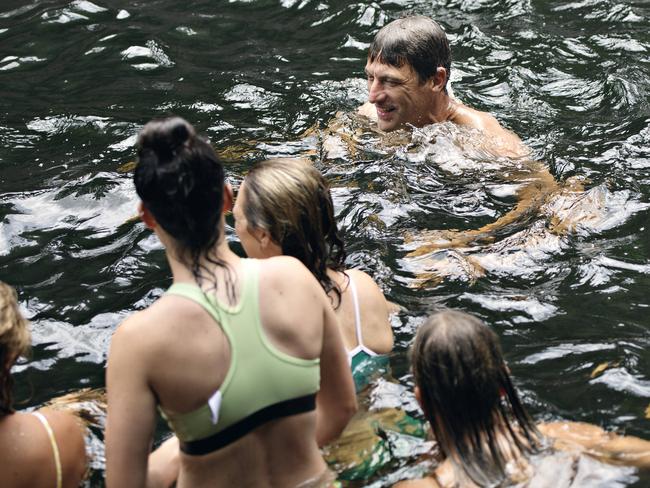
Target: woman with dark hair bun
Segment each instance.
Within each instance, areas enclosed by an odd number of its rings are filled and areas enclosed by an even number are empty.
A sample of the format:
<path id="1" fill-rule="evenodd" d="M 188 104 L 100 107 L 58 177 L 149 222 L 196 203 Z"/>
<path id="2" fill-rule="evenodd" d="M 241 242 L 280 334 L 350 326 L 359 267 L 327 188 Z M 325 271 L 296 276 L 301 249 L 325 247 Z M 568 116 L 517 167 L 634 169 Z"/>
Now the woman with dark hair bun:
<path id="1" fill-rule="evenodd" d="M 224 181 L 224 170 L 212 147 L 184 120 L 176 117 L 149 122 L 139 134 L 135 187 L 141 199 L 140 216 L 146 226 L 154 231 L 164 246 L 174 282 L 167 292 L 151 306 L 127 318 L 113 335 L 107 369 L 108 409 L 106 440 L 108 488 L 169 486 L 178 474 L 177 487 L 231 486 L 280 487 L 330 487 L 332 478 L 317 448 L 338 436 L 356 409 L 355 393 L 337 323 L 325 293 L 307 269 L 298 260 L 284 256 L 268 260 L 241 259 L 229 249 L 224 233 L 224 213 L 232 209 L 232 191 Z M 149 463 L 148 457 L 155 424 L 157 406 L 176 435 Z M 175 458 L 173 463 L 165 463 L 166 456 Z"/>
<path id="2" fill-rule="evenodd" d="M 418 330 L 412 350 L 412 365 L 415 382 L 415 395 L 432 429 L 444 460 L 431 475 L 424 479 L 398 483 L 395 488 L 414 488 L 528 486 L 533 487 L 622 486 L 621 482 L 634 478 L 632 466 L 650 468 L 650 443 L 640 438 L 617 436 L 591 424 L 563 421 L 535 424 L 524 408 L 513 385 L 501 351 L 498 335 L 479 319 L 464 312 L 450 310 L 434 314 Z M 598 461 L 628 466 L 613 467 Z"/>
<path id="3" fill-rule="evenodd" d="M 343 242 L 339 235 L 329 185 L 321 173 L 306 160 L 284 158 L 263 161 L 253 166 L 242 183 L 233 213 L 236 221 L 235 229 L 248 256 L 259 258 L 283 255 L 296 257 L 312 272 L 328 295 L 339 319 L 357 390 L 367 385 L 373 375 L 385 368 L 388 359 L 385 355 L 392 350 L 393 336 L 388 317 L 387 303 L 382 292 L 370 276 L 358 269 L 345 269 L 346 255 Z"/>
<path id="4" fill-rule="evenodd" d="M 24 487 L 37 488 L 74 488 L 80 485 L 87 467 L 84 440 L 84 428 L 76 418 L 68 413 L 55 411 L 47 408 L 28 413 L 15 412 L 12 403 L 12 384 L 11 369 L 18 358 L 28 353 L 31 339 L 28 322 L 20 313 L 15 289 L 0 281 L 0 485 L 4 488 L 20 488 Z"/>

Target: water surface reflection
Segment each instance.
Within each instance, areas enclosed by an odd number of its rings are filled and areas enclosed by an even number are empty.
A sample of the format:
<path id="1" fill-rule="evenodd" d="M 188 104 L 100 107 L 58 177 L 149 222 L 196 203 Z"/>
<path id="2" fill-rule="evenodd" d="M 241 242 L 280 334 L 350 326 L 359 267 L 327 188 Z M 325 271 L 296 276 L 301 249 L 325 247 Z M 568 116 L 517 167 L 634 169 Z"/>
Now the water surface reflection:
<path id="1" fill-rule="evenodd" d="M 511 368 L 530 410 L 538 417 L 583 420 L 650 438 L 645 410 L 650 402 L 648 345 L 650 270 L 650 112 L 648 108 L 650 69 L 649 6 L 642 1 L 471 1 L 467 0 L 355 2 L 292 0 L 153 2 L 54 0 L 26 3 L 9 0 L 0 7 L 0 267 L 2 279 L 17 286 L 23 307 L 34 322 L 34 358 L 18 367 L 19 396 L 31 406 L 80 387 L 102 386 L 106 351 L 112 331 L 124 316 L 151 303 L 170 282 L 161 246 L 134 220 L 136 200 L 129 174 L 117 170 L 133 158 L 132 144 L 139 127 L 151 117 L 174 112 L 192 121 L 225 155 L 235 185 L 252 162 L 263 157 L 309 153 L 333 182 L 335 203 L 349 246 L 349 263 L 373 274 L 391 300 L 405 308 L 394 320 L 398 346 L 391 363 L 397 383 L 382 380 L 375 385 L 371 404 L 415 410 L 405 352 L 423 316 L 439 306 L 459 307 L 481 316 L 499 332 Z M 477 229 L 514 208 L 518 183 L 503 177 L 503 161 L 463 152 L 462 134 L 444 126 L 418 131 L 400 143 L 383 145 L 372 132 L 358 134 L 354 155 L 345 149 L 322 159 L 320 140 L 300 136 L 316 123 L 323 128 L 338 110 L 351 111 L 366 98 L 363 68 L 367 46 L 377 28 L 408 12 L 432 15 L 447 29 L 455 52 L 451 78 L 456 96 L 471 106 L 493 113 L 505 125 L 519 134 L 559 182 L 578 180 L 587 193 L 560 194 L 521 226 L 490 242 L 450 249 L 442 247 L 415 258 L 408 238 L 429 230 Z M 371 486 L 383 486 L 417 466 L 400 456 Z M 554 233 L 555 217 L 582 216 L 577 227 Z M 644 487 L 648 478 L 629 484 Z"/>

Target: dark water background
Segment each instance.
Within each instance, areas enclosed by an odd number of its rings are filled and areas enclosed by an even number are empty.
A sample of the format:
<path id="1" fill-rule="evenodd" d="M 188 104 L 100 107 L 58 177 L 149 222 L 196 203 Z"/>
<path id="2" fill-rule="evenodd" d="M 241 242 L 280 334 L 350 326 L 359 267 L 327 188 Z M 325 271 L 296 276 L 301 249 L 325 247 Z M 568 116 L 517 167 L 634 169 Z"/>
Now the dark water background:
<path id="1" fill-rule="evenodd" d="M 369 152 L 357 161 L 342 159 L 319 166 L 334 180 L 334 196 L 348 245 L 350 265 L 362 267 L 377 279 L 388 298 L 406 308 L 395 320 L 397 345 L 392 364 L 400 385 L 378 384 L 374 402 L 413 408 L 405 352 L 425 314 L 441 306 L 458 307 L 479 315 L 498 331 L 515 380 L 535 418 L 588 421 L 620 432 L 650 438 L 650 421 L 644 417 L 650 401 L 650 233 L 647 204 L 650 200 L 650 5 L 645 1 L 478 0 L 345 2 L 328 0 L 122 1 L 3 0 L 0 10 L 0 279 L 17 287 L 22 306 L 33 322 L 33 359 L 15 368 L 20 397 L 28 408 L 80 387 L 103 387 L 105 359 L 112 331 L 126 315 L 151 303 L 170 283 L 161 245 L 133 219 L 137 201 L 130 175 L 117 171 L 120 165 L 132 160 L 135 134 L 148 119 L 173 112 L 187 118 L 221 150 L 244 142 L 250 153 L 227 165 L 232 183 L 238 183 L 249 164 L 265 156 L 295 154 L 305 148 L 298 136 L 315 123 L 326 123 L 337 110 L 353 110 L 366 96 L 363 74 L 367 44 L 382 25 L 407 13 L 431 15 L 447 29 L 453 48 L 452 80 L 455 93 L 465 103 L 491 113 L 522 137 L 559 180 L 578 175 L 609 189 L 608 216 L 588 231 L 576 232 L 549 246 L 513 254 L 475 282 L 454 275 L 423 289 L 412 289 L 413 276 L 404 263 L 404 233 L 437 228 L 477 228 L 511 209 L 514 200 L 489 190 L 500 184 L 490 170 L 453 173 L 403 157 Z M 607 361 L 605 372 L 592 378 L 595 367 Z M 642 476 L 633 486 L 650 486 L 650 478 Z"/>

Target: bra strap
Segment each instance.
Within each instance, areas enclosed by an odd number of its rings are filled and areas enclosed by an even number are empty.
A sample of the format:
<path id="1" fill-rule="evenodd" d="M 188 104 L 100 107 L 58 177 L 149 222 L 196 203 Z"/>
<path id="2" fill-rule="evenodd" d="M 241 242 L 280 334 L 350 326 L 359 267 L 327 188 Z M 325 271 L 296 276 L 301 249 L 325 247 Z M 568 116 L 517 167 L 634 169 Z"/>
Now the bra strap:
<path id="1" fill-rule="evenodd" d="M 191 455 L 203 455 L 220 449 L 237 440 L 263 424 L 275 419 L 308 412 L 316 409 L 316 394 L 311 394 L 304 396 L 283 401 L 268 406 L 256 412 L 228 427 L 206 438 L 180 443 L 180 450 L 186 454 Z"/>
<path id="2" fill-rule="evenodd" d="M 62 472 L 59 449 L 52 429 L 48 422 L 46 418 L 42 413 L 38 412 L 33 412 L 34 416 L 39 419 L 46 431 L 53 451 L 56 474 L 56 488 L 62 488 Z"/>
<path id="3" fill-rule="evenodd" d="M 356 285 L 351 276 L 348 276 L 353 303 L 354 307 L 356 336 L 359 347 L 363 348 L 364 347 L 363 343 L 361 325 L 360 309 L 359 305 L 358 296 Z"/>

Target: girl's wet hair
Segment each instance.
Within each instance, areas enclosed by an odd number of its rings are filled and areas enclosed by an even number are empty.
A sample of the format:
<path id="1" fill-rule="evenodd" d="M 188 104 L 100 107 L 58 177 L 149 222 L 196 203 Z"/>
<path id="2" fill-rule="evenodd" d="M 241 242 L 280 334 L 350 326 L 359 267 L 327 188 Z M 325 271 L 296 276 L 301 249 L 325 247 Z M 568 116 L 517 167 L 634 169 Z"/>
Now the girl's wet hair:
<path id="1" fill-rule="evenodd" d="M 17 295 L 14 288 L 0 281 L 0 419 L 5 416 L 14 412 L 12 390 L 13 382 L 10 371 L 17 358 L 25 355 L 29 352 L 31 339 L 29 323 L 21 314 L 17 301 Z"/>
<path id="2" fill-rule="evenodd" d="M 197 135 L 191 124 L 179 117 L 171 117 L 163 119 L 150 121 L 140 132 L 137 143 L 138 162 L 134 177 L 136 190 L 144 205 L 155 218 L 157 222 L 177 243 L 175 253 L 190 267 L 199 286 L 206 280 L 212 283 L 214 289 L 218 288 L 216 278 L 203 263 L 205 259 L 215 265 L 227 267 L 216 254 L 215 247 L 222 237 L 221 223 L 224 193 L 224 170 L 219 158 L 208 142 Z M 228 297 L 233 300 L 235 294 L 230 272 L 227 272 L 226 279 Z"/>
<path id="3" fill-rule="evenodd" d="M 481 487 L 498 486 L 507 479 L 506 466 L 509 460 L 522 455 L 526 457 L 542 448 L 542 438 L 533 421 L 524 408 L 513 386 L 501 352 L 498 336 L 478 318 L 460 311 L 444 311 L 431 316 L 418 331 L 411 353 L 415 381 L 420 390 L 423 409 L 444 455 L 449 458 L 460 474 L 468 477 L 472 482 Z"/>
<path id="4" fill-rule="evenodd" d="M 425 16 L 410 16 L 393 21 L 379 30 L 369 48 L 368 59 L 371 63 L 375 61 L 399 68 L 406 65 L 410 66 L 417 73 L 420 83 L 423 83 L 436 73 L 438 67 L 445 67 L 448 81 L 451 73 L 451 52 L 447 36 L 438 23 Z"/>
<path id="5" fill-rule="evenodd" d="M 346 255 L 343 242 L 339 234 L 334 214 L 334 208 L 328 183 L 318 170 L 311 165 L 309 161 L 285 158 L 267 160 L 257 164 L 247 174 L 243 189 L 246 201 L 244 213 L 251 229 L 263 229 L 269 232 L 272 240 L 281 247 L 283 254 L 297 258 L 315 275 L 326 293 L 333 291 L 337 297 L 336 308 L 341 302 L 341 289 L 327 276 L 327 268 L 344 272 Z"/>

